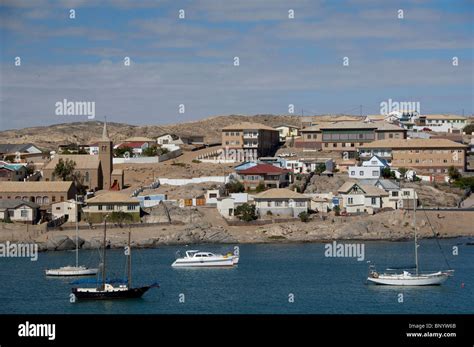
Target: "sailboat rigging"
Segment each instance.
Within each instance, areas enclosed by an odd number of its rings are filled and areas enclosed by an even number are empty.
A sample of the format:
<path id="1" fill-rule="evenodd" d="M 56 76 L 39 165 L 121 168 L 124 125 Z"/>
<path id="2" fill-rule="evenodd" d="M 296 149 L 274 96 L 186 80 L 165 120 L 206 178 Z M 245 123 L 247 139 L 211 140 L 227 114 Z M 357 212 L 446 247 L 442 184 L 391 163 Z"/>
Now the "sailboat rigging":
<path id="1" fill-rule="evenodd" d="M 402 273 L 385 273 L 379 274 L 376 270 L 374 265 L 369 265 L 369 273 L 367 281 L 376 284 L 382 285 L 405 286 L 417 286 L 436 285 L 440 285 L 446 281 L 453 274 L 454 270 L 449 270 L 423 273 L 419 272 L 418 239 L 416 224 L 416 196 L 414 193 L 414 199 L 413 206 L 414 216 L 413 220 L 414 234 L 415 260 L 415 267 L 409 270 L 415 270 L 414 274 L 408 271 L 409 269 L 405 269 Z M 430 222 L 430 227 L 434 233 L 433 229 Z M 444 258 L 449 267 L 446 257 Z M 440 247 L 439 242 L 438 245 Z"/>
<path id="2" fill-rule="evenodd" d="M 72 288 L 72 293 L 74 297 L 80 300 L 98 300 L 121 299 L 126 299 L 139 298 L 151 288 L 160 286 L 156 283 L 146 286 L 132 288 L 131 249 L 131 232 L 129 228 L 128 242 L 128 246 L 126 250 L 127 262 L 127 279 L 126 283 L 119 283 L 118 286 L 114 286 L 112 281 L 108 281 L 106 275 L 106 242 L 107 216 L 104 220 L 103 248 L 102 279 L 95 288 Z"/>
<path id="3" fill-rule="evenodd" d="M 98 268 L 89 268 L 83 265 L 79 265 L 79 243 L 78 230 L 79 210 L 78 206 L 79 204 L 77 195 L 75 196 L 76 220 L 76 226 L 75 247 L 76 245 L 75 254 L 76 252 L 75 266 L 66 266 L 55 269 L 49 269 L 45 270 L 46 276 L 59 276 L 63 277 L 70 276 L 92 276 L 98 273 Z"/>

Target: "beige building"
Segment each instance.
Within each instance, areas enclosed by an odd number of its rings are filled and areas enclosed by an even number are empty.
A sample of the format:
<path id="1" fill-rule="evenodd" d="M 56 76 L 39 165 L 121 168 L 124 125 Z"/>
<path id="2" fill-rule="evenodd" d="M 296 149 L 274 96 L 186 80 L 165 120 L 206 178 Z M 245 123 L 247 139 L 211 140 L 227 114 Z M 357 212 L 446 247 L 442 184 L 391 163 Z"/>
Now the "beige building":
<path id="1" fill-rule="evenodd" d="M 347 152 L 347 159 L 353 158 L 358 147 L 372 141 L 386 139 L 402 139 L 406 138 L 406 130 L 395 125 L 385 122 L 371 123 L 350 121 L 351 122 L 322 123 L 318 125 L 314 125 L 301 130 L 301 139 L 295 142 L 295 147 L 315 150 L 320 149 L 324 151 L 334 151 Z"/>
<path id="2" fill-rule="evenodd" d="M 86 205 L 83 209 L 87 220 L 91 223 L 101 223 L 106 215 L 110 216 L 115 212 L 122 212 L 130 214 L 133 222 L 140 222 L 140 201 L 136 198 L 132 198 L 125 194 L 118 192 L 108 192 L 89 199 L 86 201 Z"/>
<path id="3" fill-rule="evenodd" d="M 387 160 L 395 168 L 405 167 L 432 173 L 447 173 L 449 167 L 453 166 L 461 171 L 465 171 L 466 167 L 466 154 L 467 146 L 447 139 L 406 139 L 402 140 L 381 140 L 359 146 L 359 155 L 362 160 L 376 155 Z"/>
<path id="4" fill-rule="evenodd" d="M 322 115 L 318 116 L 304 116 L 300 117 L 301 121 L 301 127 L 304 128 L 324 123 L 330 124 L 328 123 L 343 122 L 359 122 L 363 120 L 363 118 L 359 116 L 341 115 Z"/>
<path id="5" fill-rule="evenodd" d="M 57 181 L 61 179 L 54 176 L 54 171 L 61 158 L 65 163 L 68 160 L 75 162 L 75 173 L 82 177 L 83 185 L 94 190 L 101 189 L 103 185 L 101 170 L 101 163 L 98 155 L 56 155 L 43 169 L 43 179 L 46 181 Z"/>
<path id="6" fill-rule="evenodd" d="M 41 181 L 17 182 L 13 182 L 9 181 L 7 182 L 0 182 L 0 200 L 5 199 L 16 199 L 33 202 L 43 207 L 47 207 L 51 204 L 57 202 L 66 201 L 75 197 L 76 189 L 72 181 L 45 182 Z"/>
<path id="7" fill-rule="evenodd" d="M 222 130 L 222 147 L 230 149 L 243 150 L 256 151 L 258 157 L 263 156 L 272 156 L 277 149 L 279 144 L 279 131 L 271 127 L 257 123 L 244 122 L 225 127 Z"/>

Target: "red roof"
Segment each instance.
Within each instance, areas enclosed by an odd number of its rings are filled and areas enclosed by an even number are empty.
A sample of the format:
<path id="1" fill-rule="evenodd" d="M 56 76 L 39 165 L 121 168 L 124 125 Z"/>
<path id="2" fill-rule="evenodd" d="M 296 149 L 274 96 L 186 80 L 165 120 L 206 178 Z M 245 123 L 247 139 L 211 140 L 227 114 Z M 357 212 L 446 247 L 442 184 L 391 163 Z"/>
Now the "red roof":
<path id="1" fill-rule="evenodd" d="M 283 169 L 270 164 L 258 164 L 254 166 L 247 169 L 238 171 L 239 174 L 281 174 L 289 172 L 289 170 Z"/>
<path id="2" fill-rule="evenodd" d="M 119 145 L 118 148 L 128 147 L 133 148 L 140 148 L 147 142 L 141 141 L 139 142 L 125 142 Z"/>

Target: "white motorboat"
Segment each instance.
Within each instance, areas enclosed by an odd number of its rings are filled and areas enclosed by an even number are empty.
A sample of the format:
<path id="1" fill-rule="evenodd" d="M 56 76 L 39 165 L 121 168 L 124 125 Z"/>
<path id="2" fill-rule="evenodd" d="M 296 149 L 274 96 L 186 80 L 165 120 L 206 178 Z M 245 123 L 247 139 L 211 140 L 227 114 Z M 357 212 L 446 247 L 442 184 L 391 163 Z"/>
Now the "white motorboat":
<path id="1" fill-rule="evenodd" d="M 401 273 L 389 272 L 379 274 L 376 270 L 374 265 L 369 265 L 369 273 L 367 281 L 376 284 L 398 286 L 417 286 L 440 285 L 453 275 L 454 270 L 439 271 L 422 273 L 419 271 L 418 250 L 419 245 L 417 241 L 416 220 L 416 201 L 414 197 L 414 219 L 413 223 L 414 227 L 415 261 L 415 266 L 409 268 L 415 269 L 415 274 L 405 270 Z M 449 265 L 445 257 L 446 264 Z"/>
<path id="2" fill-rule="evenodd" d="M 94 268 L 88 268 L 84 266 L 66 266 L 56 269 L 51 269 L 45 270 L 46 275 L 49 276 L 92 276 L 97 274 L 98 273 L 98 269 Z"/>
<path id="3" fill-rule="evenodd" d="M 196 250 L 187 250 L 185 257 L 178 257 L 171 267 L 231 267 L 237 264 L 239 260 L 239 256 L 231 253 L 224 255 L 207 252 L 203 252 Z"/>

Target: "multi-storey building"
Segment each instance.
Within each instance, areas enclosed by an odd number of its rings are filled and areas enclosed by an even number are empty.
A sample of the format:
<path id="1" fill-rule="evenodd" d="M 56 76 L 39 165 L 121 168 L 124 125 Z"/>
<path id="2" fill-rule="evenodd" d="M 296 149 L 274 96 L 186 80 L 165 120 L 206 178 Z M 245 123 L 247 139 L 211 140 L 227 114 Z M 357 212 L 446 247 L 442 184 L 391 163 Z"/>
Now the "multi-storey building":
<path id="1" fill-rule="evenodd" d="M 465 171 L 466 167 L 466 154 L 467 146 L 456 142 L 445 139 L 409 139 L 389 140 L 385 139 L 371 142 L 363 145 L 359 147 L 359 155 L 361 159 L 366 159 L 376 155 L 387 160 L 393 168 L 405 167 L 433 173 L 446 173 L 449 167 L 453 166 L 461 171 Z"/>
<path id="2" fill-rule="evenodd" d="M 279 131 L 271 127 L 257 123 L 244 122 L 228 126 L 222 129 L 222 147 L 230 149 L 241 150 L 256 151 L 258 157 L 263 156 L 272 156 L 278 147 L 279 143 Z"/>
<path id="3" fill-rule="evenodd" d="M 308 149 L 321 149 L 327 151 L 333 151 L 348 152 L 348 158 L 353 158 L 358 147 L 372 141 L 384 139 L 402 139 L 406 138 L 406 130 L 395 125 L 383 122 L 377 123 L 353 122 L 339 122 L 335 123 L 315 125 L 301 130 L 302 138 L 294 144 L 296 147 Z"/>

